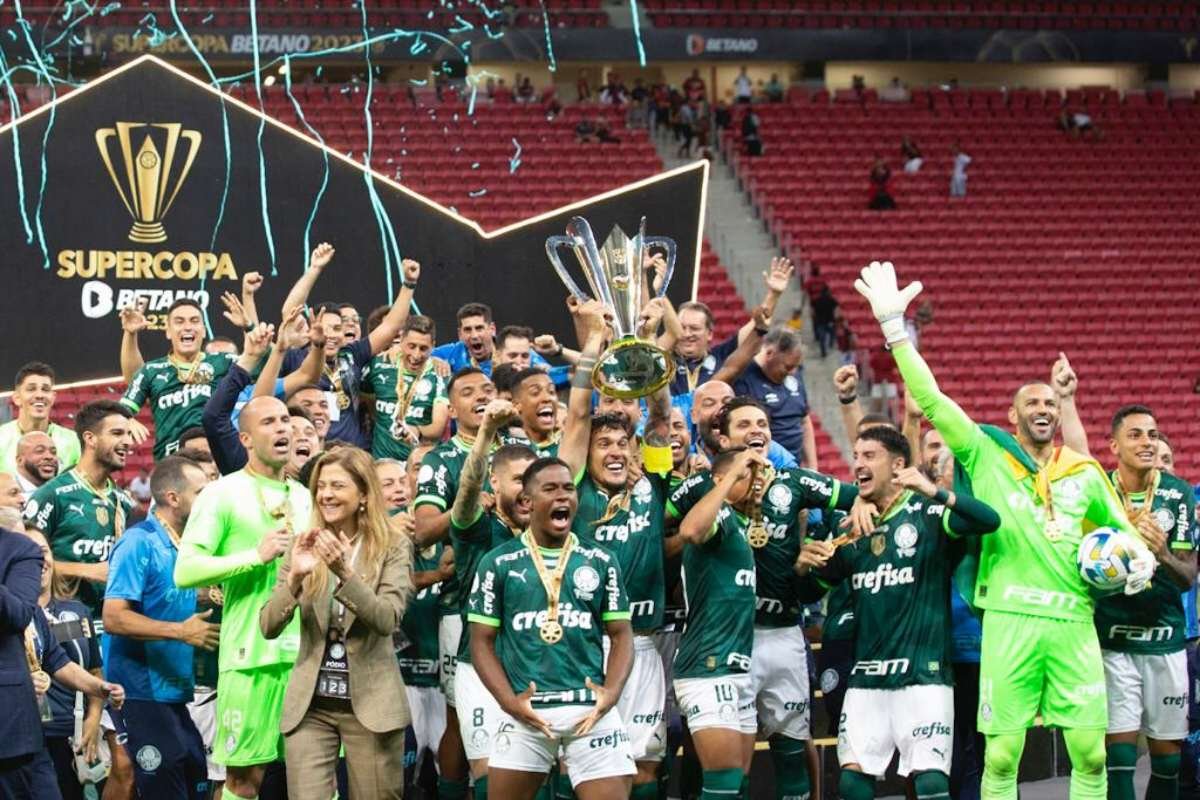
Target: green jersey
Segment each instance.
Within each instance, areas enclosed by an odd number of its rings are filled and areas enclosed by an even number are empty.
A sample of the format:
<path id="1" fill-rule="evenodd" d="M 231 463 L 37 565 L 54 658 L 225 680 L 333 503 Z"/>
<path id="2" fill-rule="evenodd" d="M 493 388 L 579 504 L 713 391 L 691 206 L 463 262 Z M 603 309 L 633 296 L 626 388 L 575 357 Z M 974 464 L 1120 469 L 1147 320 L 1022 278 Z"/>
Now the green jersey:
<path id="1" fill-rule="evenodd" d="M 900 344 L 892 350 L 906 387 L 955 456 L 957 466 L 968 476 L 972 495 L 1000 513 L 1001 527 L 983 540 L 974 593 L 975 604 L 984 609 L 1091 623 L 1094 610 L 1092 597 L 1077 568 L 1077 550 L 1086 530 L 1107 525 L 1137 536 L 1111 484 L 1097 463 L 1061 447 L 1050 465 L 1039 468 L 1007 432 L 975 424 L 957 404 L 940 392 L 930 370 L 911 344 Z M 1049 487 L 1049 506 L 1053 512 L 1053 526 L 1047 513 L 1047 501 L 1038 491 L 1039 476 Z"/>
<path id="2" fill-rule="evenodd" d="M 572 528 L 582 541 L 600 546 L 615 556 L 625 580 L 629 598 L 633 630 L 647 632 L 661 628 L 665 601 L 663 542 L 664 530 L 664 505 L 668 490 L 667 476 L 647 473 L 637 481 L 611 516 L 607 512 L 611 498 L 607 492 L 595 482 L 585 469 L 576 479 L 578 491 L 578 507 Z"/>
<path id="3" fill-rule="evenodd" d="M 152 402 L 151 409 L 155 428 L 154 433 L 153 458 L 157 461 L 178 450 L 180 435 L 189 428 L 201 425 L 203 408 L 211 396 L 214 384 L 223 377 L 235 361 L 234 355 L 226 354 L 203 354 L 193 372 L 191 366 L 178 366 L 168 357 L 156 359 L 145 363 L 130 382 L 120 403 L 136 414 L 148 399 Z"/>
<path id="4" fill-rule="evenodd" d="M 295 615 L 278 637 L 270 641 L 261 635 L 258 615 L 275 588 L 279 559 L 263 564 L 256 549 L 264 536 L 287 525 L 292 531 L 305 530 L 312 521 L 312 503 L 309 491 L 295 481 L 280 482 L 244 469 L 225 476 L 206 486 L 196 499 L 181 539 L 174 580 L 182 588 L 220 583 L 224 597 L 219 659 L 220 672 L 294 663 L 299 648 L 299 615 Z"/>
<path id="5" fill-rule="evenodd" d="M 853 597 L 850 582 L 840 581 L 828 593 L 825 603 L 825 619 L 821 633 L 821 641 L 852 641 L 855 634 Z M 810 522 L 808 529 L 808 539 L 825 540 L 836 538 L 839 534 L 840 524 L 847 515 L 843 512 L 838 511 L 823 514 L 820 525 L 814 525 Z"/>
<path id="6" fill-rule="evenodd" d="M 959 537 L 950 527 L 951 512 L 944 505 L 906 491 L 877 525 L 873 533 L 838 549 L 818 578 L 832 584 L 843 581 L 850 587 L 855 623 L 855 663 L 848 680 L 851 688 L 894 689 L 914 685 L 952 685 L 949 585 L 953 569 L 950 539 Z"/>
<path id="7" fill-rule="evenodd" d="M 750 672 L 755 612 L 755 565 L 752 550 L 746 538 L 748 519 L 726 503 L 719 512 L 711 536 L 701 545 L 686 544 L 683 551 L 682 572 L 686 618 L 674 664 L 675 678 L 698 678 Z"/>
<path id="8" fill-rule="evenodd" d="M 857 487 L 807 469 L 796 468 L 777 472 L 763 496 L 762 516 L 769 538 L 764 546 L 753 551 L 757 574 L 757 606 L 755 624 L 767 627 L 788 627 L 798 624 L 802 602 L 797 592 L 798 584 L 793 569 L 802 547 L 800 517 L 802 510 L 814 508 L 827 513 L 835 509 L 848 510 L 857 496 Z M 714 486 L 710 473 L 700 473 L 684 481 L 671 497 L 667 512 L 682 517 Z"/>
<path id="9" fill-rule="evenodd" d="M 64 471 L 75 465 L 79 459 L 81 451 L 79 438 L 73 430 L 51 422 L 46 432 L 51 438 L 55 446 L 60 466 L 60 471 Z M 18 420 L 14 420 L 0 426 L 0 470 L 15 475 L 17 471 L 17 455 L 19 439 L 24 435 L 20 428 Z"/>
<path id="10" fill-rule="evenodd" d="M 607 622 L 631 619 L 619 565 L 610 554 L 599 548 L 579 543 L 574 534 L 559 594 L 558 621 L 562 628 L 562 638 L 552 645 L 542 640 L 539 627 L 547 621 L 547 594 L 538 575 L 530 548 L 536 546 L 528 532 L 489 552 L 479 565 L 469 603 L 468 621 L 497 628 L 496 653 L 516 694 L 524 691 L 532 681 L 537 689 L 531 702 L 542 705 L 594 704 L 596 696 L 584 686 L 587 678 L 598 684 L 604 681 L 603 633 Z M 553 573 L 564 550 L 540 549 L 546 571 Z"/>
<path id="11" fill-rule="evenodd" d="M 1104 597 L 1096 601 L 1095 623 L 1102 648 L 1120 652 L 1150 654 L 1175 652 L 1185 649 L 1186 622 L 1180 589 L 1165 573 L 1160 564 L 1149 587 L 1132 597 L 1121 594 Z M 1149 511 L 1161 530 L 1166 534 L 1169 548 L 1194 560 L 1196 548 L 1193 531 L 1195 505 L 1192 487 L 1186 482 L 1173 475 L 1160 471 Z M 1145 507 L 1147 492 L 1127 494 L 1126 499 L 1136 515 Z M 1109 475 L 1116 482 L 1116 472 Z"/>
<path id="12" fill-rule="evenodd" d="M 534 452 L 537 458 L 544 458 L 557 457 L 560 438 L 557 434 L 545 443 L 540 444 L 534 443 L 520 427 L 512 427 L 499 432 L 498 440 L 500 445 L 518 444 L 528 447 Z"/>
<path id="13" fill-rule="evenodd" d="M 437 606 L 442 583 L 438 582 L 415 591 L 406 608 L 397 637 L 397 658 L 405 686 L 439 686 L 438 611 Z M 423 550 L 414 550 L 412 571 L 416 573 L 437 570 L 445 546 L 440 542 Z"/>
<path id="14" fill-rule="evenodd" d="M 387 355 L 374 356 L 363 370 L 362 391 L 374 395 L 373 426 L 371 453 L 376 458 L 391 458 L 404 462 L 413 448 L 410 442 L 394 439 L 392 429 L 399 406 L 405 405 L 404 422 L 413 427 L 426 426 L 432 423 L 435 405 L 448 403 L 446 381 L 435 372 L 431 361 L 427 362 L 424 369 L 418 374 L 411 373 Z"/>
<path id="15" fill-rule="evenodd" d="M 26 503 L 24 514 L 27 526 L 43 532 L 56 561 L 90 564 L 106 562 L 117 539 L 123 533 L 129 515 L 135 507 L 134 501 L 111 481 L 103 490 L 97 492 L 72 468 L 40 486 Z M 76 598 L 86 605 L 102 628 L 102 606 L 105 587 L 103 583 L 80 580 Z"/>
<path id="16" fill-rule="evenodd" d="M 460 662 L 470 663 L 470 627 L 467 622 L 468 602 L 476 587 L 468 583 L 477 580 L 477 570 L 485 555 L 494 549 L 512 540 L 518 532 L 506 525 L 494 511 L 481 510 L 475 520 L 464 528 L 460 528 L 451 520 L 450 533 L 455 556 L 455 571 L 462 576 L 453 597 L 443 596 L 443 603 L 451 613 L 459 614 L 463 619 L 463 629 L 459 640 L 458 658 Z"/>

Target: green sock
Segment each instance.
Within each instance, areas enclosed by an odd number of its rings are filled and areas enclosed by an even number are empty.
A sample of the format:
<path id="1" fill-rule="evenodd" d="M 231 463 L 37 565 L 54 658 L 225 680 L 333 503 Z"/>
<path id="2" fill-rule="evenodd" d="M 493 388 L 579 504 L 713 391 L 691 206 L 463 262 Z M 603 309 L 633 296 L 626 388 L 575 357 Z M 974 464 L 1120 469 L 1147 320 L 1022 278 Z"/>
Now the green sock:
<path id="1" fill-rule="evenodd" d="M 914 784 L 917 800 L 949 800 L 949 778 L 947 774 L 936 770 L 918 772 L 914 777 Z"/>
<path id="2" fill-rule="evenodd" d="M 553 774 L 551 774 L 543 784 L 535 796 L 535 800 L 554 800 L 555 793 L 554 788 L 555 784 Z"/>
<path id="3" fill-rule="evenodd" d="M 810 800 L 811 786 L 808 772 L 807 751 L 803 741 L 782 736 L 773 736 L 769 742 L 770 752 L 774 767 L 776 792 L 776 800 Z"/>
<path id="4" fill-rule="evenodd" d="M 573 789 L 569 775 L 562 771 L 563 767 L 560 763 L 559 771 L 553 776 L 553 784 L 554 788 L 553 797 L 557 800 L 575 800 L 576 796 Z"/>
<path id="5" fill-rule="evenodd" d="M 1167 755 L 1151 756 L 1151 774 L 1146 794 L 1146 800 L 1176 800 L 1179 796 L 1179 776 L 1181 757 L 1179 753 Z"/>
<path id="6" fill-rule="evenodd" d="M 1108 800 L 1135 800 L 1134 776 L 1136 767 L 1137 755 L 1136 745 L 1131 743 L 1114 743 L 1107 746 L 1107 755 L 1108 787 L 1107 794 Z"/>
<path id="7" fill-rule="evenodd" d="M 739 790 L 739 795 L 740 800 L 750 800 L 750 780 L 748 774 L 743 773 Z"/>
<path id="8" fill-rule="evenodd" d="M 630 796 L 630 800 L 658 800 L 659 794 L 659 788 L 657 782 L 634 784 Z"/>
<path id="9" fill-rule="evenodd" d="M 839 796 L 844 800 L 873 800 L 875 796 L 875 780 L 873 776 L 851 770 L 843 769 L 840 775 L 838 789 Z"/>
<path id="10" fill-rule="evenodd" d="M 1017 800 L 1017 772 L 1024 746 L 1025 731 L 1012 734 L 993 734 L 986 737 L 981 794 L 990 800 Z"/>
<path id="11" fill-rule="evenodd" d="M 486 775 L 475 779 L 474 786 L 474 800 L 486 800 L 487 794 L 487 784 L 488 780 Z"/>
<path id="12" fill-rule="evenodd" d="M 701 800 L 729 800 L 739 794 L 744 774 L 741 769 L 726 769 L 724 770 L 704 770 L 702 788 L 700 796 Z"/>
<path id="13" fill-rule="evenodd" d="M 437 783 L 437 789 L 439 800 L 464 800 L 468 787 L 468 782 L 465 780 L 452 780 L 439 777 Z"/>
<path id="14" fill-rule="evenodd" d="M 1070 800 L 1106 800 L 1107 795 L 1108 775 L 1106 768 L 1107 759 L 1104 738 L 1104 731 L 1100 729 L 1063 729 L 1063 736 L 1072 766 L 1069 794 Z"/>

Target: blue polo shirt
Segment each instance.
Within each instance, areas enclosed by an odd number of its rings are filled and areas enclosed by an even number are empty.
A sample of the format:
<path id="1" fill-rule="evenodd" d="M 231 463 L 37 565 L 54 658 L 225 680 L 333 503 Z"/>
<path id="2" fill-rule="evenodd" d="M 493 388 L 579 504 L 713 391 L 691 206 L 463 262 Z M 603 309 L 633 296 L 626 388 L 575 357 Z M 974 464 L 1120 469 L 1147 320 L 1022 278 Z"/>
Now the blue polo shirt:
<path id="1" fill-rule="evenodd" d="M 461 340 L 437 346 L 432 350 L 431 355 L 448 363 L 452 375 L 464 367 L 476 366 L 490 377 L 492 370 L 492 360 L 482 361 L 477 364 L 473 363 L 466 345 Z M 530 356 L 531 367 L 537 367 L 546 370 L 555 386 L 559 389 L 569 385 L 570 375 L 570 367 L 566 365 L 552 366 L 545 358 L 535 351 L 531 351 Z"/>
<path id="2" fill-rule="evenodd" d="M 125 531 L 113 548 L 108 561 L 109 575 L 105 598 L 129 601 L 134 611 L 157 621 L 182 622 L 196 612 L 196 590 L 176 588 L 173 577 L 178 551 L 165 529 L 153 515 Z M 164 703 L 188 702 L 193 699 L 193 646 L 178 640 L 140 640 L 109 633 L 105 638 L 105 672 L 107 680 L 122 684 L 128 699 Z"/>
<path id="3" fill-rule="evenodd" d="M 757 362 L 751 362 L 734 384 L 733 389 L 736 395 L 745 395 L 755 398 L 767 409 L 773 439 L 799 459 L 803 458 L 804 418 L 810 413 L 803 378 L 803 367 L 799 368 L 793 373 L 785 377 L 783 383 L 777 384 L 768 379 Z"/>
<path id="4" fill-rule="evenodd" d="M 671 395 L 676 396 L 689 394 L 697 387 L 710 380 L 738 346 L 738 332 L 726 340 L 711 348 L 705 357 L 697 359 L 684 359 L 675 353 L 676 373 L 670 385 Z"/>
<path id="5" fill-rule="evenodd" d="M 370 442 L 360 426 L 357 411 L 362 381 L 362 370 L 370 361 L 373 355 L 369 338 L 363 337 L 339 349 L 335 360 L 336 368 L 342 387 L 350 402 L 349 408 L 341 409 L 334 403 L 331 408 L 331 421 L 327 440 L 343 442 L 370 450 Z M 284 357 L 280 375 L 285 376 L 297 370 L 308 355 L 308 347 L 288 350 Z M 328 377 L 323 374 L 317 384 L 323 391 L 332 392 L 334 388 Z"/>

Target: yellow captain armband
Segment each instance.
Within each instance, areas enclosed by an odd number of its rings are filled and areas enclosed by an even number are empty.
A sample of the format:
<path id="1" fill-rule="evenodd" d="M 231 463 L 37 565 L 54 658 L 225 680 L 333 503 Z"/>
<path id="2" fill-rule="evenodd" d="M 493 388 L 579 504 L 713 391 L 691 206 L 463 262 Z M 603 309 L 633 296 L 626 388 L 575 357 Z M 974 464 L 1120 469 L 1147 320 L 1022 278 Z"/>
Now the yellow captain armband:
<path id="1" fill-rule="evenodd" d="M 649 474 L 668 475 L 673 469 L 673 459 L 671 446 L 654 446 L 643 444 L 641 449 L 642 453 L 644 472 Z"/>

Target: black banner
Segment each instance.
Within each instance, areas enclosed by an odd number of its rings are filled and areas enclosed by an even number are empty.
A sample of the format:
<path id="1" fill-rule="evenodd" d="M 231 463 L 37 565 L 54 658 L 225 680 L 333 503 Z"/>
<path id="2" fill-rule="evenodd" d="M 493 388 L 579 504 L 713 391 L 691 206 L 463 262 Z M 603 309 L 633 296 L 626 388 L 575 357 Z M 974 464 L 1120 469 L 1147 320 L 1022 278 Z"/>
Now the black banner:
<path id="1" fill-rule="evenodd" d="M 120 334 L 117 310 L 135 297 L 149 298 L 151 323 L 162 328 L 167 306 L 183 293 L 200 296 L 215 333 L 236 334 L 220 314 L 219 293 L 238 290 L 243 273 L 258 270 L 268 277 L 257 302 L 263 319 L 277 321 L 282 298 L 306 265 L 304 233 L 315 207 L 310 244 L 329 240 L 338 251 L 315 290 L 311 300 L 353 302 L 362 313 L 388 302 L 401 283 L 397 254 L 423 263 L 417 303 L 438 322 L 441 342 L 454 338 L 454 311 L 463 303 L 475 300 L 491 303 L 499 323 L 529 324 L 539 331 L 570 336 L 564 289 L 546 258 L 546 237 L 563 232 L 571 215 L 586 217 L 601 240 L 615 224 L 632 234 L 645 215 L 650 235 L 674 238 L 678 248 L 677 268 L 669 293 L 676 304 L 693 296 L 707 166 L 698 162 L 485 235 L 475 224 L 267 119 L 150 56 L 95 81 L 0 132 L 0 219 L 7 280 L 0 302 L 9 342 L 0 359 L 0 383 L 7 385 L 19 364 L 36 358 L 53 364 L 63 381 L 117 375 Z M 142 335 L 142 349 L 148 359 L 164 352 L 161 336 L 151 331 Z M 273 242 L 277 275 L 272 277 L 268 230 Z M 230 146 L 225 148 L 223 108 L 227 116 Z M 259 187 L 265 183 L 267 199 L 264 211 Z"/>
<path id="2" fill-rule="evenodd" d="M 1182 63 L 1195 62 L 1200 54 L 1194 34 L 1132 31 L 883 29 L 670 29 L 643 29 L 640 42 L 649 61 L 742 61 L 765 60 L 806 61 L 851 60 L 982 62 L 989 63 L 1114 62 Z M 511 28 L 495 39 L 481 31 L 434 35 L 373 29 L 366 35 L 359 29 L 261 29 L 256 41 L 248 29 L 195 28 L 189 31 L 194 45 L 206 60 L 216 63 L 250 61 L 256 48 L 265 61 L 284 56 L 359 59 L 368 41 L 373 62 L 461 59 L 466 52 L 472 61 L 549 61 L 550 48 L 543 30 L 536 28 Z M 558 60 L 630 61 L 639 59 L 638 41 L 631 29 L 565 29 L 552 29 L 549 42 Z M 89 31 L 92 53 L 118 61 L 151 52 L 169 59 L 197 62 L 190 46 L 179 34 L 153 37 L 133 29 L 94 27 Z"/>

